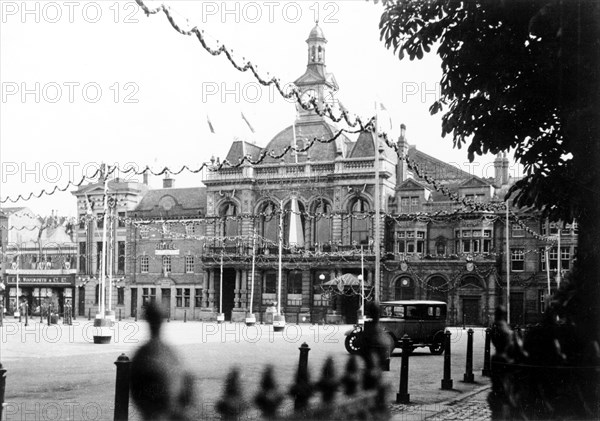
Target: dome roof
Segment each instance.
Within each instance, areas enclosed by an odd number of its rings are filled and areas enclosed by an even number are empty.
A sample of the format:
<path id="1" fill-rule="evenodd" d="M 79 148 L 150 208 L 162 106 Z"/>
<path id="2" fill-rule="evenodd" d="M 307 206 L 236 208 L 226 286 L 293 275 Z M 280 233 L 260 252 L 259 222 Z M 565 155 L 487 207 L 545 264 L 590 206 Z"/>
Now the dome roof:
<path id="1" fill-rule="evenodd" d="M 296 141 L 300 147 L 305 147 L 309 141 L 316 137 L 323 140 L 331 139 L 338 130 L 324 121 L 316 121 L 318 122 L 300 123 L 295 125 L 295 131 Z M 343 151 L 343 144 L 350 141 L 343 133 L 334 141 L 327 143 L 315 142 L 307 152 L 298 154 L 298 162 L 304 162 L 308 156 L 312 162 L 319 161 L 333 161 L 337 155 L 339 150 Z M 285 148 L 293 144 L 294 134 L 292 130 L 292 126 L 288 126 L 276 135 L 268 144 L 265 149 L 267 151 L 272 151 L 277 154 L 282 153 Z M 286 163 L 294 163 L 296 158 L 293 153 L 288 152 L 282 159 Z M 269 163 L 282 162 L 268 156 L 263 162 Z"/>
<path id="2" fill-rule="evenodd" d="M 320 26 L 319 28 L 318 21 L 315 26 L 311 31 L 309 35 L 309 37 L 307 41 L 313 39 L 325 39 L 325 36 Z"/>

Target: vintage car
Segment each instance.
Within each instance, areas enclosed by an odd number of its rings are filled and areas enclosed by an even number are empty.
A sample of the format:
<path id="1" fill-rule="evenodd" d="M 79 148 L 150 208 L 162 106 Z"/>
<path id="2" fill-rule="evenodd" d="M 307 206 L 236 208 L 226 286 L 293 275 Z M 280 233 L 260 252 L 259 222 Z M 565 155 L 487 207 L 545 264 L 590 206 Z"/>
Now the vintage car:
<path id="1" fill-rule="evenodd" d="M 444 350 L 444 333 L 446 326 L 447 304 L 441 301 L 415 300 L 401 300 L 399 301 L 388 301 L 380 303 L 380 325 L 384 332 L 388 333 L 392 339 L 390 353 L 397 347 L 401 347 L 401 339 L 406 333 L 412 342 L 411 352 L 417 347 L 428 347 L 431 353 L 437 355 L 442 354 Z M 345 347 L 350 354 L 359 354 L 364 345 L 363 332 L 365 328 L 357 323 L 353 329 L 346 332 Z M 367 318 L 367 323 L 371 320 Z"/>

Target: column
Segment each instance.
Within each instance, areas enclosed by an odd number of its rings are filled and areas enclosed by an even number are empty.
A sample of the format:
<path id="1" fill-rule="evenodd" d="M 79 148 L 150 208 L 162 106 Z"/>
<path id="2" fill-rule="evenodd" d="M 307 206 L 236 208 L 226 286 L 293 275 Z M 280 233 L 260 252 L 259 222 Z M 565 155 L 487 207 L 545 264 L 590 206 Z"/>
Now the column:
<path id="1" fill-rule="evenodd" d="M 236 276 L 235 280 L 234 299 L 234 308 L 240 308 L 240 293 L 241 287 L 240 289 L 241 277 L 241 270 L 236 269 L 235 272 Z"/>
<path id="2" fill-rule="evenodd" d="M 210 270 L 206 270 L 204 271 L 203 282 L 202 296 L 201 303 L 201 307 L 207 307 L 209 306 L 208 301 L 208 294 L 209 284 Z"/>
<path id="3" fill-rule="evenodd" d="M 208 300 L 208 307 L 210 308 L 214 308 L 215 298 L 215 272 L 214 274 L 215 269 L 209 269 L 208 272 L 209 279 Z"/>

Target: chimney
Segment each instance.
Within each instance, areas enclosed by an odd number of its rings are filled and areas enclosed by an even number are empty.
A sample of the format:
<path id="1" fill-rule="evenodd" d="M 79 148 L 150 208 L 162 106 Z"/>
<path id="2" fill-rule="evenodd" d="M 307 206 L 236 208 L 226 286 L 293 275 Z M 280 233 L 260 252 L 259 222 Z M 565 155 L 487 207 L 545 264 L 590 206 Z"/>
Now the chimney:
<path id="1" fill-rule="evenodd" d="M 503 168 L 503 161 L 500 153 L 498 153 L 494 161 L 494 177 L 495 181 L 494 184 L 496 188 L 500 188 L 504 183 Z"/>
<path id="2" fill-rule="evenodd" d="M 509 160 L 508 160 L 506 152 L 503 153 L 502 162 L 502 171 L 503 183 L 505 184 L 509 184 L 510 180 L 509 179 Z"/>
<path id="3" fill-rule="evenodd" d="M 174 184 L 174 179 L 169 176 L 171 175 L 167 172 L 165 173 L 165 177 L 163 180 L 163 188 L 172 188 Z"/>
<path id="4" fill-rule="evenodd" d="M 149 172 L 145 171 L 143 173 L 143 183 L 144 185 L 148 185 L 148 173 Z"/>
<path id="5" fill-rule="evenodd" d="M 396 170 L 396 186 L 398 186 L 404 181 L 408 178 L 408 167 L 406 162 L 402 158 L 408 154 L 409 146 L 406 137 L 406 125 L 401 123 L 400 130 L 400 136 L 397 143 L 398 147 L 399 156 Z"/>

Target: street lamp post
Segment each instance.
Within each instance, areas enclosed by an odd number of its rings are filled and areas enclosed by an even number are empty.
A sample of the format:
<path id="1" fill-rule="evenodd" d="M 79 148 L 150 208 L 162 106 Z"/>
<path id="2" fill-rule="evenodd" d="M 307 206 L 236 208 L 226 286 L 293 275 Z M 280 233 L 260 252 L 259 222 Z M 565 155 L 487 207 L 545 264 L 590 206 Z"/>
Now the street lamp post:
<path id="1" fill-rule="evenodd" d="M 217 316 L 217 321 L 219 324 L 224 322 L 224 314 L 222 311 L 222 307 L 223 285 L 223 256 L 224 252 L 223 247 L 221 251 L 220 268 L 220 275 L 219 296 L 219 313 Z"/>
<path id="2" fill-rule="evenodd" d="M 248 316 L 245 321 L 247 326 L 253 326 L 256 322 L 256 318 L 252 311 L 253 309 L 254 290 L 255 272 L 256 243 L 256 228 L 254 228 L 253 233 L 252 257 L 251 276 L 251 288 L 250 297 L 249 312 Z"/>
<path id="3" fill-rule="evenodd" d="M 278 281 L 277 304 L 277 314 L 273 318 L 273 330 L 276 332 L 283 331 L 285 326 L 285 317 L 281 313 L 281 300 L 282 278 L 282 260 L 283 238 L 283 200 L 280 200 L 279 203 L 280 212 L 279 223 L 279 240 L 278 273 Z"/>

